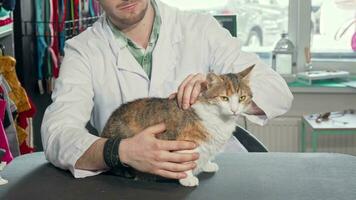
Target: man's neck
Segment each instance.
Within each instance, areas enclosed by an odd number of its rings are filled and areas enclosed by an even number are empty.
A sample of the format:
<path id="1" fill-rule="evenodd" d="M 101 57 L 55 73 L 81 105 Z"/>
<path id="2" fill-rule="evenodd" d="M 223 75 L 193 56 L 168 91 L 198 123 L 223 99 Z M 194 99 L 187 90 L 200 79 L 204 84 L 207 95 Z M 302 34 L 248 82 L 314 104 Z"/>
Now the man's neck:
<path id="1" fill-rule="evenodd" d="M 149 3 L 147 11 L 143 19 L 134 25 L 123 27 L 118 26 L 115 22 L 113 22 L 120 30 L 123 33 L 129 38 L 137 44 L 142 47 L 146 49 L 148 45 L 155 17 L 155 12 L 151 3 Z"/>

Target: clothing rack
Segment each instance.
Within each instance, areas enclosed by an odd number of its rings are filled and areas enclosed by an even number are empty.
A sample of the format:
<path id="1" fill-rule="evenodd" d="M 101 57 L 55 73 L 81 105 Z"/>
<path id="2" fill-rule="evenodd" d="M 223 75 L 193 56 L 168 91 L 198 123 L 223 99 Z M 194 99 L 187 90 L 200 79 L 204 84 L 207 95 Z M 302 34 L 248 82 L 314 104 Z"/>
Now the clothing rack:
<path id="1" fill-rule="evenodd" d="M 5 157 L 1 161 L 10 162 L 14 156 L 15 157 L 24 154 L 33 152 L 32 131 L 30 131 L 32 128 L 31 118 L 35 116 L 36 108 L 28 96 L 26 91 L 20 83 L 16 74 L 16 60 L 11 56 L 5 55 L 5 46 L 0 44 L 1 49 L 0 62 L 0 148 L 6 149 Z"/>
<path id="2" fill-rule="evenodd" d="M 24 30 L 22 34 L 23 37 L 41 37 L 39 36 L 46 37 L 56 37 L 60 36 L 61 32 L 59 31 L 60 29 L 60 24 L 59 22 L 49 21 L 51 22 L 43 21 L 22 21 L 23 29 Z M 94 22 L 98 20 L 100 16 L 95 16 L 93 17 L 89 17 L 78 19 L 65 21 L 65 25 L 63 30 L 64 32 L 65 39 L 69 39 L 77 35 L 87 28 L 92 26 Z M 37 31 L 33 32 L 34 27 L 39 24 L 43 24 L 45 26 L 49 25 L 47 24 L 52 24 L 54 29 L 54 32 L 55 33 L 51 34 L 48 32 L 43 33 L 45 34 L 41 34 Z"/>
<path id="3" fill-rule="evenodd" d="M 64 54 L 64 47 L 65 41 L 77 35 L 93 24 L 103 12 L 96 0 L 33 0 L 34 17 L 29 20 L 25 19 L 21 20 L 21 37 L 28 37 L 32 38 L 36 49 L 35 61 L 36 59 L 37 70 L 38 90 L 40 94 L 51 93 L 54 86 L 54 80 L 59 76 L 59 67 Z"/>
<path id="4" fill-rule="evenodd" d="M 93 23 L 102 13 L 98 1 L 94 0 L 22 0 L 17 2 L 14 14 L 14 34 L 15 44 L 11 44 L 4 43 L 7 53 L 12 45 L 15 45 L 15 52 L 17 64 L 16 71 L 22 84 L 37 107 L 37 111 L 33 120 L 34 146 L 38 151 L 42 151 L 42 146 L 40 134 L 40 129 L 44 112 L 46 108 L 51 102 L 51 90 L 53 87 L 53 81 L 56 77 L 63 54 L 64 41 L 78 34 Z M 58 13 L 58 17 L 48 18 L 50 9 L 44 9 L 40 12 L 36 11 L 39 1 L 44 8 L 51 3 L 58 8 L 52 13 Z M 45 42 L 44 56 L 40 59 L 43 64 L 39 68 L 38 38 Z M 36 30 L 38 25 L 44 27 L 44 31 L 42 35 Z M 51 52 L 55 52 L 56 63 L 52 61 Z M 53 26 L 53 31 L 50 35 L 47 27 Z M 62 32 L 58 32 L 60 24 L 61 21 L 63 25 Z M 36 18 L 36 13 L 42 13 L 42 18 Z M 52 41 L 59 46 L 50 46 Z M 73 5 L 83 5 L 79 12 L 79 6 Z M 79 23 L 82 28 L 77 31 Z M 49 51 L 48 45 L 54 51 Z M 54 67 L 54 63 L 59 67 Z M 94 6 L 89 7 L 90 3 Z M 43 76 L 39 76 L 41 72 Z M 74 9 L 76 6 L 78 9 Z"/>
<path id="5" fill-rule="evenodd" d="M 34 117 L 35 111 L 34 106 L 28 97 L 26 91 L 22 86 L 17 77 L 17 69 L 16 60 L 14 57 L 14 40 L 13 17 L 13 10 L 15 7 L 15 0 L 2 0 L 0 7 L 0 120 L 0 147 L 6 151 L 2 161 L 10 162 L 12 158 L 26 153 L 30 153 L 34 151 L 32 141 L 32 136 L 28 130 L 32 129 L 32 123 L 30 122 L 30 118 Z"/>

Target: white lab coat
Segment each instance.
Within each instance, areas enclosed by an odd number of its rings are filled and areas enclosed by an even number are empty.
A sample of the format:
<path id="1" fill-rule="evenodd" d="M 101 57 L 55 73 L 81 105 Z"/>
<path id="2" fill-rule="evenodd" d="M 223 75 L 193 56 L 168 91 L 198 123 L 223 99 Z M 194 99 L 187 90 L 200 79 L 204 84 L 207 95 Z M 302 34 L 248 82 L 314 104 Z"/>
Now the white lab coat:
<path id="1" fill-rule="evenodd" d="M 183 12 L 167 6 L 157 1 L 162 19 L 162 23 L 159 38 L 153 54 L 152 76 L 150 81 L 145 72 L 126 48 L 119 45 L 106 21 L 104 16 L 90 28 L 74 38 L 67 41 L 65 51 L 65 57 L 61 66 L 59 77 L 56 81 L 54 91 L 52 96 L 53 102 L 46 110 L 41 128 L 43 145 L 46 158 L 56 166 L 65 169 L 69 169 L 75 177 L 84 177 L 101 173 L 74 169 L 75 163 L 82 155 L 99 137 L 87 133 L 85 126 L 89 120 L 100 134 L 111 113 L 123 103 L 142 97 L 166 97 L 175 91 L 186 76 L 193 73 L 205 73 L 212 71 L 217 73 L 238 72 L 251 65 L 256 64 L 251 76 L 251 85 L 255 103 L 267 114 L 263 117 L 248 116 L 249 120 L 256 123 L 263 124 L 269 119 L 283 114 L 290 108 L 293 97 L 288 87 L 283 79 L 269 67 L 262 63 L 255 54 L 240 51 L 241 42 L 235 38 L 231 37 L 227 30 L 221 28 L 217 21 L 209 15 Z"/>

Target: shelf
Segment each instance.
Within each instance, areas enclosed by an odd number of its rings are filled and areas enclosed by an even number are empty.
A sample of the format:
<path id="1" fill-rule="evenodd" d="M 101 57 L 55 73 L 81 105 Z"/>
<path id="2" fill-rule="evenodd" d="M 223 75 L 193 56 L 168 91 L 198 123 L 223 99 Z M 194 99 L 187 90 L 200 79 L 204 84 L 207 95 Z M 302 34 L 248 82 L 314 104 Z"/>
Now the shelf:
<path id="1" fill-rule="evenodd" d="M 0 38 L 2 38 L 12 34 L 13 32 L 13 23 L 3 26 L 0 27 Z"/>
<path id="2" fill-rule="evenodd" d="M 296 81 L 294 82 L 288 83 L 288 84 L 290 88 L 293 93 L 352 93 L 356 93 L 356 89 L 348 86 L 346 85 L 347 81 L 340 79 L 332 79 L 330 80 L 320 80 L 314 81 L 312 85 L 309 85 L 303 82 Z M 356 77 L 352 76 L 349 79 L 350 82 L 356 81 Z"/>

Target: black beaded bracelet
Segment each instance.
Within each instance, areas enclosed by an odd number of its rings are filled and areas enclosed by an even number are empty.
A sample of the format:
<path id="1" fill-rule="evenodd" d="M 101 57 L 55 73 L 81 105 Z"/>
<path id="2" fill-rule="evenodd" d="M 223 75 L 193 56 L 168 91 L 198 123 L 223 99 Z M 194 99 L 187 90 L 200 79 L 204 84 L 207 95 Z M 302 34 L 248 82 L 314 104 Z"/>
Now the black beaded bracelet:
<path id="1" fill-rule="evenodd" d="M 112 169 L 119 169 L 128 168 L 128 166 L 124 164 L 120 161 L 119 154 L 119 147 L 121 140 L 121 138 L 119 137 L 115 137 L 113 138 L 109 138 L 105 143 L 103 152 L 104 160 L 107 166 Z"/>

